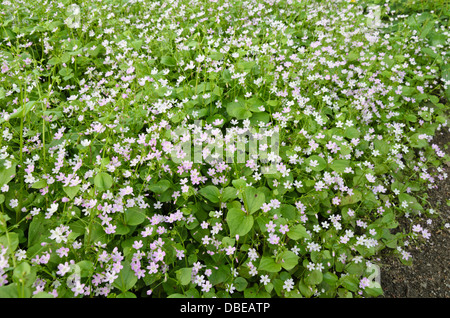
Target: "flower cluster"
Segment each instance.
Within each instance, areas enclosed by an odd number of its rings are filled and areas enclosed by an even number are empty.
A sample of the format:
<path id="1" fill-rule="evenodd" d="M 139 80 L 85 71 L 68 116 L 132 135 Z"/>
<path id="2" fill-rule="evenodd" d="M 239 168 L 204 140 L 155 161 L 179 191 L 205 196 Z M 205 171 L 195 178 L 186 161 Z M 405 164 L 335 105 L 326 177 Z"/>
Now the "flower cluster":
<path id="1" fill-rule="evenodd" d="M 431 233 L 426 227 L 437 214 L 422 193 L 449 177 L 440 164 L 450 157 L 434 140 L 435 135 L 449 129 L 445 113 L 449 97 L 447 57 L 449 29 L 435 14 L 398 15 L 385 0 L 376 15 L 359 1 L 319 1 L 273 0 L 226 1 L 174 0 L 160 2 L 133 0 L 123 6 L 89 0 L 78 6 L 56 1 L 4 1 L 1 15 L 4 22 L 0 44 L 0 101 L 1 105 L 0 188 L 0 291 L 11 297 L 174 297 L 178 296 L 199 297 L 314 297 L 379 296 L 383 288 L 372 280 L 369 271 L 383 249 L 390 248 L 406 264 L 412 261 L 407 244 L 429 239 Z M 405 233 L 397 231 L 399 217 L 405 217 L 410 227 Z"/>

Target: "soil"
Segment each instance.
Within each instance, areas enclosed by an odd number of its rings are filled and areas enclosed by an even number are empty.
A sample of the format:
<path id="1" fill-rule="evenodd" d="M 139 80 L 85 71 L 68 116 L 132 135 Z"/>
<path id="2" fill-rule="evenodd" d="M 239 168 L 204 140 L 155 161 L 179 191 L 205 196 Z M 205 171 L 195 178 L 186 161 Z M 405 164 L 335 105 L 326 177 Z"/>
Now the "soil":
<path id="1" fill-rule="evenodd" d="M 450 162 L 446 162 L 443 167 L 449 177 L 441 181 L 437 179 L 438 189 L 428 191 L 429 200 L 434 206 L 440 217 L 431 220 L 433 220 L 431 225 L 425 224 L 431 235 L 429 240 L 421 244 L 411 247 L 407 251 L 412 254 L 413 263 L 409 266 L 402 264 L 399 259 L 395 256 L 387 254 L 382 257 L 380 269 L 380 283 L 384 291 L 383 298 L 450 298 L 450 228 L 445 227 L 446 223 L 450 224 L 450 207 L 446 204 L 450 197 Z M 450 131 L 449 127 L 444 127 L 444 129 L 435 136 L 433 142 L 437 144 L 443 150 L 447 153 L 450 153 Z M 405 220 L 399 220 L 400 226 L 407 224 Z"/>

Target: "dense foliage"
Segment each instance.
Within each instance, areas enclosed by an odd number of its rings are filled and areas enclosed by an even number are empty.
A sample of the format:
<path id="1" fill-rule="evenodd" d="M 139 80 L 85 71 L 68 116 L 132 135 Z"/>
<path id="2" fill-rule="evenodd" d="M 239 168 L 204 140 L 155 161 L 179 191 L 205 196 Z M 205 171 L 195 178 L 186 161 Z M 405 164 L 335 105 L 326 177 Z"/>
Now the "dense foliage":
<path id="1" fill-rule="evenodd" d="M 376 264 L 382 249 L 391 249 L 406 265 L 412 261 L 407 246 L 430 238 L 427 223 L 439 215 L 427 199 L 426 190 L 435 188 L 436 180 L 448 178 L 440 165 L 450 157 L 432 139 L 449 126 L 446 115 L 450 93 L 450 68 L 448 63 L 450 6 L 441 1 L 423 1 L 279 0 L 190 0 L 148 1 L 144 0 L 3 0 L 0 6 L 0 136 L 0 297 L 377 297 L 383 289 L 375 280 Z M 257 155 L 237 148 L 235 142 L 250 143 L 272 139 L 271 145 L 260 142 Z M 399 218 L 406 218 L 409 229 L 398 230 Z M 189 152 L 184 146 L 188 140 L 197 151 Z M 221 147 L 230 157 L 220 156 Z M 262 169 L 270 164 L 270 174 Z"/>

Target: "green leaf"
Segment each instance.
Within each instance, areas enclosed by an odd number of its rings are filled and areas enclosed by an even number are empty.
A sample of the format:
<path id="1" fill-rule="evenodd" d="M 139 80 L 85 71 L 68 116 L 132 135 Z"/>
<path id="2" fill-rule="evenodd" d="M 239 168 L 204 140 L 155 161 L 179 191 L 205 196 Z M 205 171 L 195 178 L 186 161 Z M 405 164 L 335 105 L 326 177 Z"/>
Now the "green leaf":
<path id="1" fill-rule="evenodd" d="M 71 55 L 67 52 L 65 52 L 61 57 L 61 61 L 62 63 L 66 63 L 70 61 L 70 59 Z M 50 63 L 50 60 L 49 61 Z"/>
<path id="2" fill-rule="evenodd" d="M 86 230 L 84 234 L 84 238 L 85 240 L 89 240 L 91 242 L 95 242 L 106 243 L 107 235 L 104 230 L 101 224 L 99 223 L 91 223 L 89 227 L 89 231 Z"/>
<path id="3" fill-rule="evenodd" d="M 177 66 L 176 65 L 176 60 L 171 56 L 163 56 L 161 59 L 161 64 L 171 67 Z"/>
<path id="4" fill-rule="evenodd" d="M 350 291 L 355 292 L 357 291 L 359 282 L 358 278 L 354 275 L 349 274 L 340 278 L 340 284 L 344 287 Z"/>
<path id="5" fill-rule="evenodd" d="M 353 61 L 358 59 L 360 54 L 354 50 L 353 50 L 348 54 L 347 58 L 349 61 Z"/>
<path id="6" fill-rule="evenodd" d="M 164 192 L 170 187 L 170 183 L 169 181 L 164 179 L 165 180 L 161 180 L 154 184 L 150 185 L 149 186 L 150 191 L 154 192 L 155 193 L 160 194 Z"/>
<path id="7" fill-rule="evenodd" d="M 252 214 L 261 208 L 265 201 L 265 197 L 264 193 L 260 192 L 256 189 L 252 187 L 248 187 L 244 189 L 244 205 L 246 206 L 248 213 Z"/>
<path id="8" fill-rule="evenodd" d="M 228 69 L 225 69 L 222 74 L 222 77 L 225 83 L 227 83 L 231 81 L 232 80 L 231 73 Z"/>
<path id="9" fill-rule="evenodd" d="M 17 164 L 13 163 L 10 167 L 6 169 L 3 165 L 0 169 L 0 186 L 6 184 L 13 179 L 16 174 L 16 168 Z"/>
<path id="10" fill-rule="evenodd" d="M 255 126 L 259 125 L 261 121 L 262 122 L 266 124 L 270 122 L 270 114 L 266 112 L 260 112 L 258 113 L 253 113 L 251 118 L 250 119 L 251 124 Z"/>
<path id="11" fill-rule="evenodd" d="M 129 291 L 125 291 L 118 295 L 117 296 L 116 298 L 137 298 L 137 296 L 133 293 Z"/>
<path id="12" fill-rule="evenodd" d="M 175 293 L 168 295 L 167 298 L 188 298 L 188 296 L 178 293 Z"/>
<path id="13" fill-rule="evenodd" d="M 408 96 L 412 96 L 416 89 L 417 88 L 412 87 L 404 86 L 402 88 L 403 95 Z"/>
<path id="14" fill-rule="evenodd" d="M 345 137 L 349 139 L 359 138 L 360 134 L 360 133 L 357 128 L 353 127 L 349 127 L 345 130 L 344 135 Z"/>
<path id="15" fill-rule="evenodd" d="M 249 232 L 252 229 L 254 221 L 252 216 L 247 214 L 239 208 L 231 208 L 227 214 L 226 221 L 229 227 L 231 236 L 240 235 L 238 236 L 243 236 Z"/>
<path id="16" fill-rule="evenodd" d="M 223 246 L 227 247 L 230 246 L 234 246 L 234 245 L 236 242 L 237 241 L 233 238 L 231 238 L 227 236 L 222 238 L 222 242 Z"/>
<path id="17" fill-rule="evenodd" d="M 308 158 L 305 161 L 306 166 L 310 168 L 315 171 L 321 171 L 326 168 L 327 164 L 325 160 L 321 157 L 317 155 L 313 155 Z"/>
<path id="18" fill-rule="evenodd" d="M 232 180 L 232 182 L 233 186 L 237 189 L 241 189 L 245 187 L 246 185 L 246 181 L 242 179 L 236 179 Z"/>
<path id="19" fill-rule="evenodd" d="M 294 253 L 290 251 L 285 251 L 280 255 L 281 265 L 284 269 L 289 270 L 293 269 L 298 263 L 299 257 Z"/>
<path id="20" fill-rule="evenodd" d="M 41 189 L 47 186 L 47 181 L 44 179 L 40 179 L 42 180 L 39 180 L 34 183 L 33 183 L 31 187 L 34 189 Z"/>
<path id="21" fill-rule="evenodd" d="M 423 139 L 419 138 L 421 134 L 422 133 L 415 133 L 410 137 L 411 143 L 410 143 L 412 147 L 417 148 L 422 148 L 427 146 L 428 144 L 427 140 L 422 138 Z"/>
<path id="22" fill-rule="evenodd" d="M 187 285 L 191 282 L 192 268 L 182 268 L 178 270 L 177 269 L 176 274 L 177 280 L 183 285 Z"/>
<path id="23" fill-rule="evenodd" d="M 23 279 L 31 272 L 31 268 L 29 264 L 26 262 L 21 262 L 19 265 L 14 268 L 13 274 L 13 278 L 16 280 Z"/>
<path id="24" fill-rule="evenodd" d="M 275 273 L 280 271 L 282 267 L 281 264 L 277 263 L 272 257 L 263 256 L 260 261 L 260 263 L 258 269 L 259 270 L 264 271 L 271 272 Z"/>
<path id="25" fill-rule="evenodd" d="M 404 193 L 400 193 L 398 197 L 401 205 L 404 201 L 405 202 L 408 204 L 408 208 L 411 209 L 419 210 L 423 210 L 423 207 L 418 203 L 416 198 L 408 194 Z"/>
<path id="26" fill-rule="evenodd" d="M 28 247 L 30 247 L 41 242 L 41 237 L 47 232 L 50 221 L 46 219 L 45 219 L 41 216 L 40 215 L 33 217 L 33 218 L 29 226 L 28 233 Z"/>
<path id="27" fill-rule="evenodd" d="M 267 100 L 267 101 L 266 103 L 270 106 L 275 107 L 279 105 L 279 100 Z"/>
<path id="28" fill-rule="evenodd" d="M 383 288 L 382 290 L 381 286 L 377 286 L 379 287 L 366 287 L 364 290 L 365 293 L 371 297 L 377 297 L 383 295 Z"/>
<path id="29" fill-rule="evenodd" d="M 309 272 L 308 272 L 305 277 L 305 283 L 309 284 L 310 285 L 317 285 L 321 283 L 323 279 L 323 275 L 321 271 L 317 270 L 313 270 Z"/>
<path id="30" fill-rule="evenodd" d="M 385 164 L 380 164 L 374 167 L 375 176 L 376 175 L 384 174 L 388 172 L 389 172 L 389 167 Z"/>
<path id="31" fill-rule="evenodd" d="M 81 187 L 79 186 L 74 186 L 72 187 L 63 187 L 64 192 L 68 195 L 70 199 L 73 199 L 76 195 Z"/>
<path id="32" fill-rule="evenodd" d="M 107 173 L 105 172 L 101 172 L 97 174 L 94 179 L 94 184 L 99 191 L 105 191 L 112 187 L 113 181 L 112 177 Z"/>
<path id="33" fill-rule="evenodd" d="M 380 151 L 381 154 L 387 154 L 389 151 L 389 146 L 386 141 L 382 140 L 374 140 L 374 148 L 379 151 Z"/>
<path id="34" fill-rule="evenodd" d="M 77 263 L 75 264 L 79 266 L 80 270 L 80 276 L 83 277 L 88 277 L 92 275 L 94 271 L 94 264 L 93 262 L 86 260 L 84 260 Z"/>
<path id="35" fill-rule="evenodd" d="M 241 99 L 240 98 L 237 102 L 235 101 L 228 103 L 226 107 L 227 113 L 232 117 L 234 117 L 239 120 L 243 120 L 251 117 L 253 115 L 252 114 L 249 110 L 245 108 L 245 101 Z"/>
<path id="36" fill-rule="evenodd" d="M 220 193 L 219 189 L 215 186 L 211 185 L 208 185 L 208 186 L 201 188 L 198 192 L 204 197 L 213 203 L 218 203 L 220 200 Z"/>
<path id="37" fill-rule="evenodd" d="M 19 243 L 19 236 L 17 233 L 13 232 L 9 232 L 4 235 L 0 237 L 0 245 L 4 245 L 3 246 L 8 248 L 8 252 L 11 253 L 13 253 L 17 247 Z"/>
<path id="38" fill-rule="evenodd" d="M 209 280 L 211 284 L 216 285 L 225 282 L 231 277 L 231 272 L 230 267 L 231 266 L 222 264 L 218 266 L 218 268 L 213 270 L 211 276 L 210 274 Z"/>
<path id="39" fill-rule="evenodd" d="M 416 122 L 417 120 L 417 116 L 416 116 L 413 114 L 407 114 L 403 116 L 405 117 L 404 118 L 410 122 Z"/>
<path id="40" fill-rule="evenodd" d="M 338 297 L 341 298 L 353 298 L 353 294 L 348 290 L 344 288 L 338 288 Z"/>
<path id="41" fill-rule="evenodd" d="M 299 283 L 299 289 L 302 295 L 305 297 L 309 298 L 313 296 L 314 294 L 314 290 L 308 285 L 303 281 L 305 280 L 301 280 Z"/>
<path id="42" fill-rule="evenodd" d="M 243 61 L 245 62 L 239 62 L 237 63 L 237 67 L 244 70 L 245 72 L 249 73 L 256 64 L 256 62 L 254 61 L 247 61 L 249 62 Z"/>
<path id="43" fill-rule="evenodd" d="M 224 55 L 222 53 L 214 51 L 215 52 L 211 52 L 209 56 L 207 56 L 213 60 L 219 61 L 219 60 L 223 59 Z"/>
<path id="44" fill-rule="evenodd" d="M 333 286 L 337 283 L 339 278 L 338 277 L 336 274 L 330 272 L 326 272 L 323 276 L 323 281 L 327 283 L 328 285 Z"/>
<path id="45" fill-rule="evenodd" d="M 114 282 L 113 281 L 113 286 L 117 288 L 123 292 L 123 293 L 132 288 L 136 283 L 138 279 L 134 274 L 133 270 L 132 270 L 129 262 L 127 261 L 123 261 L 125 262 L 122 262 L 123 267 L 118 275 L 118 276 Z"/>
<path id="46" fill-rule="evenodd" d="M 237 277 L 233 282 L 233 284 L 235 287 L 237 291 L 241 292 L 245 290 L 248 284 L 247 280 L 245 278 L 241 277 Z"/>
<path id="47" fill-rule="evenodd" d="M 136 40 L 132 42 L 131 45 L 134 49 L 138 50 L 142 47 L 143 41 L 141 40 Z"/>
<path id="48" fill-rule="evenodd" d="M 61 76 L 65 77 L 68 76 L 72 73 L 72 69 L 70 68 L 63 68 L 58 72 Z"/>
<path id="49" fill-rule="evenodd" d="M 350 162 L 349 160 L 345 160 L 337 159 L 338 160 L 334 160 L 330 165 L 331 169 L 335 171 L 340 173 L 344 173 L 345 169 L 349 167 L 350 167 Z"/>
<path id="50" fill-rule="evenodd" d="M 271 296 L 268 292 L 264 290 L 259 288 L 257 284 L 245 289 L 244 292 L 244 298 L 270 298 Z"/>
<path id="51" fill-rule="evenodd" d="M 282 216 L 288 220 L 295 220 L 297 216 L 297 209 L 292 205 L 286 204 L 282 204 L 280 209 L 281 213 Z"/>
<path id="52" fill-rule="evenodd" d="M 11 283 L 11 284 L 0 286 L 0 298 L 19 298 L 17 283 Z"/>
<path id="53" fill-rule="evenodd" d="M 232 187 L 225 187 L 227 188 L 223 189 L 221 197 L 222 202 L 226 202 L 227 201 L 232 200 L 238 197 L 238 193 L 237 195 L 238 190 L 236 188 Z"/>
<path id="54" fill-rule="evenodd" d="M 345 267 L 345 271 L 350 274 L 361 275 L 364 271 L 364 267 L 363 263 L 350 263 Z"/>
<path id="55" fill-rule="evenodd" d="M 38 292 L 38 293 L 33 295 L 32 298 L 56 298 L 53 295 L 46 292 Z"/>
<path id="56" fill-rule="evenodd" d="M 60 63 L 61 63 L 61 59 L 58 57 L 53 57 L 49 59 L 48 62 L 49 65 L 56 65 Z"/>
<path id="57" fill-rule="evenodd" d="M 298 240 L 302 238 L 310 238 L 310 236 L 307 232 L 305 227 L 301 224 L 298 224 L 289 229 L 288 233 L 287 231 L 287 235 L 290 239 L 294 240 Z"/>
<path id="58" fill-rule="evenodd" d="M 438 45 L 446 46 L 445 45 L 445 44 L 448 38 L 449 37 L 445 35 L 446 34 L 433 32 L 431 36 L 429 37 L 431 42 L 431 44 L 434 48 L 435 47 Z M 448 17 L 448 12 L 447 15 Z"/>
<path id="59" fill-rule="evenodd" d="M 125 224 L 128 225 L 135 226 L 133 225 L 138 225 L 144 222 L 146 218 L 145 210 L 138 207 L 132 207 L 127 209 L 124 213 Z"/>
<path id="60" fill-rule="evenodd" d="M 362 193 L 358 190 L 354 190 L 352 195 L 348 195 L 343 198 L 340 203 L 340 206 L 344 206 L 349 204 L 353 204 L 360 201 L 362 198 Z"/>
<path id="61" fill-rule="evenodd" d="M 216 86 L 213 91 L 213 95 L 214 93 L 215 95 L 220 97 L 220 95 L 221 97 L 223 93 L 223 89 L 221 88 L 222 87 Z"/>

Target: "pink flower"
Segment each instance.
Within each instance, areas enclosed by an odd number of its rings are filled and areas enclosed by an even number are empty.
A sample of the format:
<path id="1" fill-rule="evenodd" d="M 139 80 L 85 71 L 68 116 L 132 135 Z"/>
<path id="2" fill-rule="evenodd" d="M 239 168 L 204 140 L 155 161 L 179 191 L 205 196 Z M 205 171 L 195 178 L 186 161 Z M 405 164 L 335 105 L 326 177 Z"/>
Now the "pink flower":
<path id="1" fill-rule="evenodd" d="M 269 234 L 269 240 L 268 238 L 269 243 L 273 244 L 275 245 L 279 243 L 280 239 L 280 237 L 272 233 Z"/>
<path id="2" fill-rule="evenodd" d="M 370 285 L 370 282 L 368 278 L 364 277 L 360 280 L 360 282 L 359 287 L 363 289 L 364 289 Z"/>
<path id="3" fill-rule="evenodd" d="M 332 203 L 335 205 L 339 205 L 339 204 L 341 200 L 340 198 L 336 196 L 336 198 L 335 196 L 332 200 Z"/>
<path id="4" fill-rule="evenodd" d="M 148 267 L 147 265 L 147 269 L 150 271 L 147 273 L 152 274 L 157 273 L 158 271 L 158 269 L 159 265 L 152 261 L 152 263 L 151 261 Z"/>

